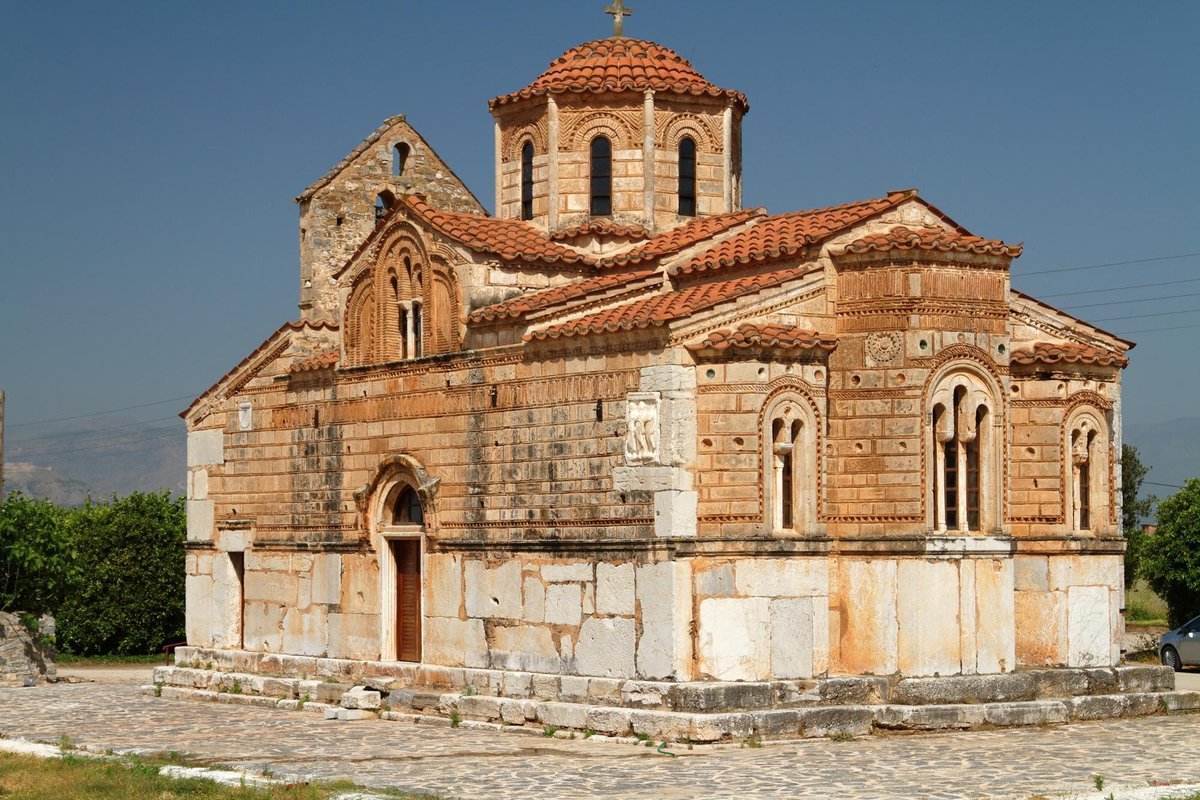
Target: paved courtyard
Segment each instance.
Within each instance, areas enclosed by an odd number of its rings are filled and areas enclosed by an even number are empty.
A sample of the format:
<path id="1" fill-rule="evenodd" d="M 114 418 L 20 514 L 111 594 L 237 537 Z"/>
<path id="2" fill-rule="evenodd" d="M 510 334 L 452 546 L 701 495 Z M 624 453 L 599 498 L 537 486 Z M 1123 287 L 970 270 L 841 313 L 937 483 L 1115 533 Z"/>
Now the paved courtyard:
<path id="1" fill-rule="evenodd" d="M 1200 783 L 1195 747 L 1200 738 L 1200 715 L 1132 719 L 1057 727 L 911 736 L 878 736 L 845 742 L 813 740 L 755 748 L 673 748 L 680 756 L 672 758 L 630 745 L 423 726 L 375 720 L 349 723 L 328 722 L 311 713 L 283 712 L 243 706 L 158 699 L 140 695 L 134 683 L 61 684 L 27 689 L 0 689 L 0 731 L 6 736 L 56 741 L 65 733 L 79 746 L 126 751 L 180 751 L 209 763 L 270 770 L 279 775 L 324 779 L 347 778 L 362 784 L 466 798 L 724 798 L 804 797 L 809 798 L 992 798 L 1093 791 L 1093 775 L 1105 776 L 1105 792 L 1147 785 L 1152 781 Z"/>

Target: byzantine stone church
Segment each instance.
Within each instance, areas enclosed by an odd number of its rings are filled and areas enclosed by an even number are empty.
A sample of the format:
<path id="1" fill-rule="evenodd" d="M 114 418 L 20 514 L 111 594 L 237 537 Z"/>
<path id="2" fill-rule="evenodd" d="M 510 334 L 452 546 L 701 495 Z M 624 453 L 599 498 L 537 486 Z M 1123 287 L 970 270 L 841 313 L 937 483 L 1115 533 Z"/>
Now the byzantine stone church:
<path id="1" fill-rule="evenodd" d="M 1120 376 L 1132 344 L 1011 288 L 1010 267 L 1022 248 L 970 232 L 914 189 L 826 207 L 777 213 L 743 203 L 742 126 L 750 105 L 742 93 L 713 84 L 677 52 L 619 34 L 570 48 L 528 85 L 489 101 L 494 123 L 494 216 L 402 115 L 391 117 L 299 196 L 300 310 L 184 411 L 188 432 L 187 634 L 190 645 L 222 652 L 570 676 L 667 681 L 765 681 L 842 675 L 921 676 L 1007 673 L 1024 666 L 1113 666 L 1120 658 L 1123 544 L 1119 529 Z"/>

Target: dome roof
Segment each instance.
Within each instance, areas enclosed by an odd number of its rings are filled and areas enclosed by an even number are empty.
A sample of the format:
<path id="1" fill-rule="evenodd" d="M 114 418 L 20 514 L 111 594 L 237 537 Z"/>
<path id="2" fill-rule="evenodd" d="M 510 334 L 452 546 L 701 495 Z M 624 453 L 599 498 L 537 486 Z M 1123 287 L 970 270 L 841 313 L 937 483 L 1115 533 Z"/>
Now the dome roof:
<path id="1" fill-rule="evenodd" d="M 553 62 L 548 69 L 524 89 L 492 99 L 488 105 L 494 109 L 505 104 L 549 93 L 623 91 L 653 91 L 729 98 L 744 111 L 748 109 L 748 102 L 740 92 L 718 87 L 705 80 L 687 60 L 672 50 L 652 42 L 622 37 L 613 37 L 584 43 L 569 50 Z"/>

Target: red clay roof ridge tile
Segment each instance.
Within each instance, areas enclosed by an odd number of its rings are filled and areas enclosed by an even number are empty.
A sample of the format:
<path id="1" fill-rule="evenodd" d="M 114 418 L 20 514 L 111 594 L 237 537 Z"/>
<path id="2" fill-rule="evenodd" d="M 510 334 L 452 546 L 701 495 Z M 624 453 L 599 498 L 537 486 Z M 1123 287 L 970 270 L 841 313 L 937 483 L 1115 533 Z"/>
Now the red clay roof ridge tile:
<path id="1" fill-rule="evenodd" d="M 897 226 L 885 232 L 867 235 L 848 244 L 839 250 L 838 254 L 857 254 L 917 250 L 950 253 L 964 253 L 1001 256 L 1015 258 L 1021 255 L 1023 248 L 1021 244 L 1011 244 L 938 228 Z"/>
<path id="2" fill-rule="evenodd" d="M 837 336 L 782 323 L 759 323 L 751 322 L 742 324 L 735 329 L 723 329 L 712 332 L 702 341 L 686 345 L 687 349 L 694 351 L 719 351 L 731 348 L 776 348 L 832 351 L 838 346 Z"/>
<path id="3" fill-rule="evenodd" d="M 1105 348 L 1071 342 L 1037 342 L 1032 345 L 1014 350 L 1010 356 L 1010 364 L 1031 365 L 1037 363 L 1050 364 L 1061 363 L 1124 367 L 1128 364 L 1129 360 L 1127 356 Z"/>
<path id="4" fill-rule="evenodd" d="M 709 82 L 684 58 L 673 50 L 653 42 L 625 37 L 612 37 L 583 43 L 565 52 L 529 85 L 518 91 L 496 97 L 489 101 L 489 108 L 493 110 L 503 105 L 551 93 L 590 93 L 652 90 L 684 95 L 726 98 L 740 107 L 744 114 L 750 107 L 742 92 L 720 88 Z"/>

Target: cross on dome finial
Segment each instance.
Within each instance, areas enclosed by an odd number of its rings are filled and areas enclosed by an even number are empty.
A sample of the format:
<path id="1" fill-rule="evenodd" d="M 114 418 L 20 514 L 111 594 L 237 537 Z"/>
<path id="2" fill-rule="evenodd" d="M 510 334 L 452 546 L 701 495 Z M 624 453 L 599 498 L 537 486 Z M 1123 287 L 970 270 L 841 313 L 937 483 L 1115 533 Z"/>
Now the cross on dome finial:
<path id="1" fill-rule="evenodd" d="M 614 0 L 614 4 L 605 8 L 604 13 L 613 15 L 614 21 L 614 37 L 619 38 L 623 37 L 623 17 L 632 15 L 633 10 L 623 6 L 623 0 Z"/>

